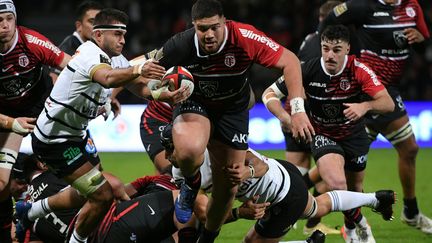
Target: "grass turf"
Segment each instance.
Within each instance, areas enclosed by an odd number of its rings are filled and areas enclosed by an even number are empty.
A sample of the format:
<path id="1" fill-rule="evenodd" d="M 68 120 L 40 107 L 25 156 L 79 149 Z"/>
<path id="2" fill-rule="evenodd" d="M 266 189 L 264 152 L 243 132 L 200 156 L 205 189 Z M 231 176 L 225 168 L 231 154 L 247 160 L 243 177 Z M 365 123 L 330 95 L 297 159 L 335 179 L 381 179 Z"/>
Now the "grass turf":
<path id="1" fill-rule="evenodd" d="M 362 211 L 367 218 L 371 226 L 375 238 L 377 242 L 406 243 L 412 243 L 432 242 L 432 235 L 427 235 L 418 230 L 407 226 L 400 221 L 400 215 L 403 205 L 403 195 L 399 180 L 397 166 L 397 155 L 395 150 L 386 149 L 370 150 L 364 185 L 365 192 L 372 192 L 381 189 L 392 189 L 396 191 L 398 195 L 398 201 L 394 207 L 395 213 L 395 219 L 389 222 L 382 220 L 381 216 L 372 212 L 369 208 L 364 208 Z M 121 178 L 124 182 L 128 182 L 140 176 L 154 174 L 154 168 L 146 153 L 101 153 L 100 155 L 104 169 L 113 173 Z M 432 188 L 429 183 L 429 176 L 431 176 L 432 166 L 432 149 L 421 149 L 417 158 L 417 200 L 421 211 L 425 214 L 432 217 Z M 222 230 L 216 242 L 227 243 L 236 242 L 240 242 L 243 237 L 254 223 L 253 221 L 243 220 L 225 225 Z M 297 229 L 293 229 L 285 236 L 283 240 L 299 240 L 307 238 L 301 233 L 305 222 L 300 220 L 297 224 Z M 343 214 L 335 212 L 325 217 L 322 221 L 331 226 L 339 226 L 343 225 Z M 284 151 L 274 150 L 270 151 L 259 151 L 269 157 L 278 158 L 284 158 Z M 336 235 L 327 236 L 326 242 L 344 242 L 340 236 Z"/>

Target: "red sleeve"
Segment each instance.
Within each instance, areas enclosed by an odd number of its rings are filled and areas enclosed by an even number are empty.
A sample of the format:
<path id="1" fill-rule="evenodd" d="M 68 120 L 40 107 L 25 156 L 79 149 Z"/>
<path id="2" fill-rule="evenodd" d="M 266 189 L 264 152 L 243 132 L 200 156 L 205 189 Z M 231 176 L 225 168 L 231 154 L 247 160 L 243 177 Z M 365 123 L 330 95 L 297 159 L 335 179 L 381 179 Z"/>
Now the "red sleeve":
<path id="1" fill-rule="evenodd" d="M 430 36 L 430 34 L 424 18 L 424 15 L 421 7 L 416 0 L 414 0 L 415 4 L 417 8 L 417 13 L 416 24 L 417 28 L 422 35 L 423 35 L 425 39 L 428 39 Z"/>
<path id="2" fill-rule="evenodd" d="M 356 80 L 361 84 L 363 92 L 367 94 L 371 97 L 375 96 L 377 93 L 385 88 L 382 84 L 380 79 L 379 78 L 372 69 L 363 63 L 356 60 L 354 60 L 355 76 Z"/>
<path id="3" fill-rule="evenodd" d="M 27 43 L 29 48 L 35 55 L 41 63 L 54 67 L 59 67 L 64 57 L 64 52 L 62 51 L 56 46 L 46 37 L 39 33 L 33 30 L 22 27 L 18 30 L 23 33 L 24 33 L 23 37 Z"/>
<path id="4" fill-rule="evenodd" d="M 271 67 L 275 66 L 283 52 L 284 47 L 279 44 L 251 25 L 231 21 L 227 23 L 229 28 L 232 28 L 233 37 L 234 37 L 239 45 L 247 52 L 249 57 L 257 63 L 262 65 L 266 67 Z"/>

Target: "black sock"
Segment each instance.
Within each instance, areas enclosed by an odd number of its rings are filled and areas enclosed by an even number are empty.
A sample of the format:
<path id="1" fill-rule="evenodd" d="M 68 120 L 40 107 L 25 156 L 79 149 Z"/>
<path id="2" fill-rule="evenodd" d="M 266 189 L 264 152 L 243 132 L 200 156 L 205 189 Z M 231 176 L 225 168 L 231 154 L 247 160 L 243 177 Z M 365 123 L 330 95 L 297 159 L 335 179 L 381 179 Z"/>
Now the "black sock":
<path id="1" fill-rule="evenodd" d="M 201 185 L 201 174 L 199 170 L 194 176 L 190 177 L 185 177 L 185 181 L 186 185 L 187 185 L 192 189 L 198 191 Z"/>
<path id="2" fill-rule="evenodd" d="M 312 188 L 312 186 L 313 188 L 315 184 L 312 182 L 309 176 L 309 175 L 308 171 L 304 176 L 303 174 L 303 179 L 305 182 L 308 189 Z"/>
<path id="3" fill-rule="evenodd" d="M 419 212 L 418 205 L 416 199 L 417 198 L 412 198 L 414 199 L 403 199 L 404 203 L 404 213 L 407 218 L 410 219 L 414 218 Z"/>
<path id="4" fill-rule="evenodd" d="M 311 228 L 312 228 L 319 224 L 321 220 L 321 218 L 311 218 L 309 219 L 308 219 L 306 223 L 306 227 Z M 322 194 L 320 193 L 316 190 L 316 189 L 315 187 L 313 191 L 313 196 L 316 197 L 320 195 Z"/>
<path id="5" fill-rule="evenodd" d="M 360 207 L 357 208 L 345 211 L 343 211 L 344 216 L 345 214 L 345 220 L 344 218 L 346 228 L 350 229 L 354 229 L 356 223 L 359 224 L 363 217 L 361 213 Z"/>
<path id="6" fill-rule="evenodd" d="M 211 231 L 209 231 L 204 227 L 197 242 L 198 243 L 213 243 L 216 238 L 219 234 L 220 231 L 219 230 L 215 232 Z"/>

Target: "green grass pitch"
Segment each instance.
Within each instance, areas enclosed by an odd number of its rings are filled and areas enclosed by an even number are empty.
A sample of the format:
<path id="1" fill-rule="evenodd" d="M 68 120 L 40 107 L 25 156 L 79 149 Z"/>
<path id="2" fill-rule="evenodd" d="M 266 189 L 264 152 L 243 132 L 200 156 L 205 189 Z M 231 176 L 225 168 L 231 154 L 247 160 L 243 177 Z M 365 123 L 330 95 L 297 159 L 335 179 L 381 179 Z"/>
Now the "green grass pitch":
<path id="1" fill-rule="evenodd" d="M 398 195 L 398 201 L 395 207 L 395 220 L 388 222 L 382 220 L 381 216 L 374 213 L 368 208 L 363 208 L 362 212 L 367 218 L 372 228 L 373 233 L 377 242 L 406 243 L 411 243 L 432 242 L 432 235 L 427 235 L 415 229 L 402 224 L 400 220 L 400 215 L 402 208 L 402 192 L 398 176 L 397 165 L 397 156 L 395 150 L 379 149 L 381 150 L 371 150 L 369 156 L 364 184 L 364 188 L 366 192 L 372 192 L 381 189 L 392 189 L 396 191 Z M 154 174 L 154 170 L 146 153 L 101 153 L 100 155 L 104 169 L 113 173 L 121 178 L 124 182 L 128 182 L 140 176 Z M 432 188 L 429 179 L 432 179 L 432 149 L 421 149 L 417 159 L 417 198 L 421 211 L 432 218 Z M 254 222 L 246 220 L 239 220 L 239 221 L 225 225 L 222 230 L 216 242 L 226 243 L 237 242 L 241 242 L 242 237 L 245 235 Z M 293 229 L 285 236 L 283 240 L 299 240 L 307 238 L 302 233 L 305 220 L 297 223 L 297 229 Z M 332 226 L 341 226 L 343 223 L 343 214 L 335 212 L 323 218 L 323 222 Z M 265 155 L 276 158 L 284 158 L 284 151 L 274 150 L 272 151 L 260 151 Z M 340 236 L 337 235 L 327 236 L 326 242 L 344 242 Z"/>

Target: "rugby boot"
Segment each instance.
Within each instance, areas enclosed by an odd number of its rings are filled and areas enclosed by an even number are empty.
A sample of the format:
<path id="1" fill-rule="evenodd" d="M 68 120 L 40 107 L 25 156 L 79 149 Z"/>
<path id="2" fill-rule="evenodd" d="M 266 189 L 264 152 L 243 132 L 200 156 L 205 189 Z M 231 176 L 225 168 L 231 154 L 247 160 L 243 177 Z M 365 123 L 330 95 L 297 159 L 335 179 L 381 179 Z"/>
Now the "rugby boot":
<path id="1" fill-rule="evenodd" d="M 381 190 L 376 192 L 375 191 L 375 196 L 378 200 L 378 204 L 377 206 L 373 211 L 378 213 L 382 215 L 383 219 L 387 221 L 389 220 L 393 220 L 393 210 L 392 206 L 396 201 L 396 194 L 394 191 L 390 190 Z"/>

